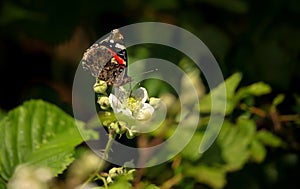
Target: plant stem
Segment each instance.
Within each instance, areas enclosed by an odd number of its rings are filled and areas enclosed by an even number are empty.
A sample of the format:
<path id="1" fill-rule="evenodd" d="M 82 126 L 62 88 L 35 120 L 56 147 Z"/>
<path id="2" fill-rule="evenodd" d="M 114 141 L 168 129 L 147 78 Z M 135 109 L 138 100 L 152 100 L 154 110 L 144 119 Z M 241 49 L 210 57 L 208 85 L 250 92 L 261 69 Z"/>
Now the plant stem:
<path id="1" fill-rule="evenodd" d="M 103 154 L 103 158 L 100 161 L 98 169 L 96 170 L 96 174 L 102 170 L 103 169 L 106 162 L 106 159 L 108 159 L 108 154 L 115 137 L 114 136 L 114 131 L 112 130 L 110 130 L 108 142 L 107 143 Z"/>
<path id="2" fill-rule="evenodd" d="M 107 189 L 108 187 L 107 182 L 105 178 L 106 177 L 100 176 L 102 175 L 97 174 L 98 178 L 102 180 L 104 184 L 104 187 Z"/>
<path id="3" fill-rule="evenodd" d="M 107 159 L 108 158 L 108 154 L 115 137 L 113 129 L 112 131 L 111 129 L 109 133 L 109 137 L 108 141 L 104 150 L 103 157 L 100 161 L 98 168 L 97 168 L 93 174 L 91 174 L 91 176 L 84 182 L 80 188 L 81 189 L 82 189 L 97 176 L 99 172 L 103 170 Z M 104 185 L 106 185 L 107 187 L 107 185 L 104 181 Z"/>

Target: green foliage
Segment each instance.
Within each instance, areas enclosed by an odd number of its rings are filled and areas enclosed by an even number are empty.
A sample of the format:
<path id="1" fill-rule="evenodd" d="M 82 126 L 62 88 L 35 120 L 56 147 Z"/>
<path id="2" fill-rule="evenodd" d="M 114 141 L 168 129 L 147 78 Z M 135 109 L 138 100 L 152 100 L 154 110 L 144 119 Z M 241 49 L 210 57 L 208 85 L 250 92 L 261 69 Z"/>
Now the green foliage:
<path id="1" fill-rule="evenodd" d="M 185 176 L 194 178 L 199 182 L 204 183 L 213 188 L 223 188 L 226 184 L 226 174 L 235 171 L 242 169 L 245 164 L 252 161 L 260 163 L 265 159 L 267 151 L 266 146 L 270 146 L 271 143 L 274 144 L 273 147 L 277 147 L 281 146 L 282 142 L 279 138 L 269 132 L 265 131 L 268 136 L 266 140 L 269 142 L 268 144 L 260 139 L 263 132 L 256 132 L 255 123 L 251 120 L 245 119 L 242 117 L 237 119 L 237 123 L 231 123 L 226 120 L 223 125 L 216 142 L 210 148 L 210 149 L 201 156 L 197 152 L 197 141 L 199 144 L 199 134 L 196 133 L 190 143 L 184 151 L 182 151 L 182 156 L 185 160 L 182 167 Z"/>
<path id="2" fill-rule="evenodd" d="M 241 168 L 247 161 L 249 158 L 249 147 L 255 133 L 255 125 L 253 121 L 251 120 L 247 120 L 240 118 L 236 124 L 237 125 L 232 125 L 229 123 L 224 122 L 222 129 L 217 140 L 217 142 L 220 146 L 221 150 L 221 155 L 222 159 L 226 162 L 226 170 L 231 171 L 237 170 Z"/>
<path id="3" fill-rule="evenodd" d="M 193 177 L 197 181 L 200 183 L 205 183 L 213 188 L 222 188 L 226 183 L 226 174 L 225 170 L 220 167 L 216 167 L 204 165 L 199 165 L 199 164 L 195 166 L 186 166 L 185 168 L 186 170 L 185 175 L 189 177 Z"/>
<path id="4" fill-rule="evenodd" d="M 237 87 L 241 80 L 241 76 L 242 77 L 240 73 L 236 73 L 230 77 L 225 81 L 226 91 L 226 99 L 223 99 L 223 91 L 221 88 L 223 84 L 221 84 L 215 88 L 211 90 L 209 94 L 204 96 L 201 100 L 200 105 L 200 112 L 203 113 L 210 113 L 211 111 L 211 94 L 214 94 L 220 96 L 218 99 L 219 101 L 223 101 L 220 103 L 226 102 L 226 114 L 228 114 L 232 112 L 236 104 L 238 99 L 234 98 L 235 97 L 234 94 Z M 222 107 L 218 108 L 221 113 L 222 111 Z M 214 105 L 218 107 L 218 102 L 217 105 Z"/>
<path id="5" fill-rule="evenodd" d="M 258 142 L 259 140 L 262 144 L 273 147 L 278 147 L 283 145 L 283 141 L 282 141 L 277 137 L 273 135 L 273 134 L 266 130 L 262 130 L 257 132 L 257 137 L 256 135 Z"/>
<path id="6" fill-rule="evenodd" d="M 263 162 L 264 158 L 265 159 L 267 152 L 265 147 L 261 142 L 257 140 L 253 140 L 250 145 L 250 153 L 251 157 L 255 162 L 259 163 Z"/>
<path id="7" fill-rule="evenodd" d="M 219 94 L 221 85 L 213 89 L 200 100 L 200 112 L 203 113 L 202 120 L 197 131 L 186 147 L 178 156 L 182 158 L 182 163 L 178 169 L 174 170 L 174 178 L 178 171 L 181 172 L 183 176 L 183 183 L 185 179 L 192 178 L 199 183 L 205 184 L 213 188 L 223 188 L 227 183 L 227 174 L 240 170 L 248 163 L 262 163 L 266 158 L 269 147 L 275 148 L 284 147 L 284 142 L 278 137 L 269 131 L 267 130 L 257 130 L 255 119 L 248 119 L 252 116 L 248 109 L 243 110 L 238 116 L 230 119 L 225 118 L 220 132 L 216 140 L 208 150 L 202 154 L 198 153 L 199 147 L 199 143 L 202 141 L 205 129 L 209 115 L 206 114 L 211 112 L 211 93 Z M 232 116 L 233 112 L 241 108 L 241 104 L 243 104 L 251 99 L 250 104 L 245 106 L 252 106 L 255 101 L 255 97 L 257 97 L 270 93 L 271 89 L 268 85 L 261 82 L 238 88 L 238 86 L 242 78 L 240 73 L 237 73 L 226 79 L 225 83 L 227 91 L 226 99 L 219 98 L 219 100 L 226 100 L 226 115 Z M 278 96 L 273 100 L 275 105 L 282 102 L 282 96 Z M 171 134 L 165 134 L 168 136 Z"/>
<path id="8" fill-rule="evenodd" d="M 177 155 L 173 163 L 180 159 L 179 163 L 171 169 L 166 165 L 148 169 L 144 176 L 146 180 L 138 182 L 141 188 L 155 188 L 160 185 L 164 187 L 175 185 L 193 188 L 199 184 L 204 184 L 212 188 L 224 188 L 228 182 L 227 177 L 229 173 L 236 172 L 243 169 L 247 163 L 263 164 L 267 156 L 269 148 L 281 148 L 287 145 L 282 139 L 266 129 L 258 129 L 255 117 L 249 112 L 250 108 L 241 108 L 247 106 L 253 106 L 257 97 L 270 93 L 271 87 L 261 82 L 238 88 L 243 76 L 239 72 L 230 77 L 222 84 L 213 89 L 200 99 L 201 107 L 200 112 L 202 121 L 185 149 Z M 24 166 L 31 166 L 26 170 L 31 172 L 34 178 L 34 171 L 31 167 L 46 167 L 50 169 L 52 176 L 56 176 L 66 169 L 69 164 L 73 162 L 75 157 L 74 148 L 79 144 L 83 142 L 82 135 L 87 139 L 97 139 L 97 134 L 92 131 L 86 131 L 83 127 L 83 123 L 72 118 L 55 106 L 40 100 L 31 100 L 4 115 L 0 122 L 0 126 L 3 132 L 0 133 L 1 156 L 0 167 L 1 171 L 0 188 L 6 188 L 7 181 L 12 185 L 17 183 L 16 180 L 20 179 L 20 172 Z M 226 87 L 226 99 L 218 99 L 226 102 L 226 117 L 216 140 L 206 152 L 198 154 L 199 144 L 202 140 L 211 109 L 211 93 L 219 94 L 224 83 Z M 133 188 L 132 182 L 135 177 L 134 170 L 127 170 L 123 167 L 110 169 L 106 175 L 99 177 L 105 183 L 104 187 L 100 186 L 95 188 Z M 164 124 L 168 126 L 168 130 L 160 129 L 151 136 L 170 137 L 176 126 L 176 118 L 180 112 L 180 108 L 170 112 L 173 116 L 168 116 Z M 269 109 L 271 113 L 276 113 L 278 105 L 283 102 L 284 96 L 280 94 L 273 99 Z M 77 161 L 71 169 L 71 173 L 82 179 L 87 177 L 76 170 L 84 163 Z M 100 161 L 95 155 L 85 157 L 94 159 L 89 169 L 85 173 L 91 172 Z M 196 81 L 199 74 L 191 75 Z M 234 111 L 239 110 L 239 114 L 233 116 Z M 165 174 L 158 177 L 161 172 Z M 182 133 L 183 138 L 186 133 Z M 188 181 L 193 178 L 193 182 Z"/>
<path id="9" fill-rule="evenodd" d="M 277 106 L 282 103 L 285 97 L 283 94 L 280 94 L 276 96 L 273 100 L 271 109 L 273 110 L 271 111 L 275 111 Z"/>
<path id="10" fill-rule="evenodd" d="M 203 137 L 203 133 L 199 132 L 195 132 L 193 136 L 189 143 L 183 150 L 181 153 L 183 158 L 184 158 L 192 162 L 197 160 L 203 155 L 200 153 L 194 153 L 198 151 L 199 147 L 200 146 L 194 144 L 199 144 Z"/>
<path id="11" fill-rule="evenodd" d="M 63 172 L 74 159 L 74 148 L 84 141 L 77 127 L 79 127 L 82 133 L 88 138 L 96 138 L 97 134 L 83 129 L 83 123 L 79 121 L 76 121 L 57 107 L 53 105 L 40 100 L 31 100 L 12 110 L 1 120 L 0 125 L 1 129 L 0 138 L 1 151 L 0 158 L 0 171 L 1 180 L 7 182 L 12 176 L 18 166 L 23 165 L 38 167 L 45 167 L 50 168 L 54 176 L 55 176 Z"/>
<path id="12" fill-rule="evenodd" d="M 256 125 L 254 121 L 242 115 L 232 122 L 228 119 L 225 119 L 218 137 L 217 140 L 213 146 L 199 158 L 196 167 L 200 169 L 191 171 L 188 169 L 188 175 L 200 179 L 199 181 L 208 185 L 213 188 L 223 188 L 226 183 L 226 174 L 229 172 L 236 171 L 242 169 L 245 164 L 252 161 L 260 163 L 265 159 L 267 152 L 267 146 L 278 147 L 283 146 L 282 140 L 267 130 L 256 131 Z M 238 85 L 241 80 L 241 74 L 237 73 L 225 80 L 227 92 L 226 101 L 226 114 L 229 115 L 238 108 L 241 101 L 247 98 L 252 98 L 255 96 L 261 96 L 270 93 L 271 87 L 261 82 L 255 83 L 241 88 L 237 90 Z M 207 94 L 201 101 L 201 112 L 206 113 L 210 110 L 209 106 L 210 102 L 210 94 Z M 209 170 L 207 174 L 211 171 L 211 176 L 199 176 L 196 172 L 203 172 L 203 167 Z M 217 93 L 219 88 L 218 86 L 209 93 Z M 279 100 L 275 100 L 281 97 L 277 97 L 274 101 L 281 101 Z M 203 110 L 203 106 L 207 108 Z M 196 174 L 191 174 L 191 172 Z"/>
<path id="13" fill-rule="evenodd" d="M 223 87 L 221 84 L 217 87 L 211 90 L 209 94 L 205 96 L 201 99 L 200 106 L 200 112 L 203 113 L 207 113 L 211 112 L 211 94 L 216 94 L 214 95 L 220 96 L 218 100 L 227 102 L 226 103 L 226 115 L 231 114 L 236 107 L 240 101 L 248 97 L 265 95 L 271 92 L 271 90 L 270 86 L 262 82 L 255 83 L 251 85 L 245 87 L 241 87 L 241 88 L 237 90 L 237 88 L 240 82 L 242 77 L 241 73 L 235 73 L 227 79 L 226 79 L 225 83 L 226 89 L 226 99 L 221 98 L 223 97 L 221 86 L 222 87 Z M 217 108 L 215 109 L 222 111 L 221 107 L 219 109 Z M 218 106 L 218 102 L 217 101 L 216 106 Z"/>

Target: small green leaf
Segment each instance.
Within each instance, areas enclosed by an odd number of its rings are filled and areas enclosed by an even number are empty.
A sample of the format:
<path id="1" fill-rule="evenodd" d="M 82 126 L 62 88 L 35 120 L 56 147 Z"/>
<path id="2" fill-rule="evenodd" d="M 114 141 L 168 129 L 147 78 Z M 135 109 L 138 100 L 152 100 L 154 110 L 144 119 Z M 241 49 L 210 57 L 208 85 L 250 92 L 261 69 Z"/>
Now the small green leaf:
<path id="1" fill-rule="evenodd" d="M 284 94 L 280 94 L 278 95 L 274 98 L 272 103 L 272 107 L 276 108 L 278 105 L 282 103 L 285 97 Z"/>
<path id="2" fill-rule="evenodd" d="M 259 131 L 256 135 L 256 137 L 259 141 L 268 146 L 275 147 L 279 147 L 283 145 L 283 141 L 278 137 L 270 132 L 266 130 L 263 130 Z"/>
<path id="3" fill-rule="evenodd" d="M 252 120 L 240 119 L 239 119 L 236 125 L 233 125 L 229 123 L 225 122 L 220 133 L 218 138 L 217 139 L 218 144 L 221 146 L 222 150 L 222 157 L 226 163 L 226 169 L 231 171 L 240 169 L 247 161 L 249 157 L 249 145 L 251 142 L 254 136 L 255 132 L 255 124 Z"/>
<path id="4" fill-rule="evenodd" d="M 266 153 L 267 153 L 265 148 L 259 141 L 255 140 L 253 140 L 250 146 L 251 156 L 254 161 L 258 163 L 260 163 L 265 159 L 266 155 Z"/>
<path id="5" fill-rule="evenodd" d="M 268 85 L 262 82 L 259 82 L 255 83 L 245 87 L 242 87 L 239 91 L 238 89 L 237 95 L 239 98 L 240 99 L 241 99 L 245 97 L 250 95 L 259 96 L 267 94 L 271 92 L 271 87 Z"/>
<path id="6" fill-rule="evenodd" d="M 195 178 L 198 182 L 204 183 L 208 185 L 213 188 L 222 188 L 225 186 L 226 182 L 226 171 L 220 167 L 212 167 L 204 165 L 200 165 L 196 166 L 189 165 L 185 167 L 185 175 L 188 176 Z"/>
<path id="7" fill-rule="evenodd" d="M 236 90 L 242 78 L 242 74 L 238 72 L 239 73 L 236 73 L 231 76 L 227 79 L 226 80 L 225 82 L 226 86 L 227 97 L 229 98 L 233 98 Z"/>
<path id="8" fill-rule="evenodd" d="M 129 181 L 121 176 L 121 177 L 117 179 L 119 180 L 114 181 L 110 186 L 109 184 L 109 189 L 121 189 L 119 188 L 126 189 L 132 189 L 132 184 L 129 182 L 131 181 Z"/>
<path id="9" fill-rule="evenodd" d="M 232 112 L 234 108 L 236 103 L 234 99 L 234 97 L 236 89 L 240 82 L 242 77 L 241 73 L 236 73 L 231 76 L 225 81 L 225 85 L 224 87 L 224 83 L 219 84 L 216 88 L 212 89 L 209 94 L 205 95 L 200 101 L 200 112 L 203 113 L 210 113 L 212 110 L 212 100 L 211 95 L 215 95 L 216 97 L 216 102 L 214 102 L 214 110 L 218 112 L 214 112 L 214 113 L 223 112 L 224 110 L 224 103 L 226 103 L 226 114 L 228 114 Z M 226 90 L 226 94 L 222 92 L 225 92 Z M 225 99 L 225 94 L 226 96 L 226 98 Z M 226 87 L 225 89 L 223 88 Z"/>
<path id="10" fill-rule="evenodd" d="M 199 148 L 199 145 L 203 137 L 203 133 L 196 132 L 191 139 L 187 146 L 183 149 L 181 153 L 183 157 L 192 161 L 194 161 L 200 158 L 202 154 L 198 152 Z"/>
<path id="11" fill-rule="evenodd" d="M 81 133 L 92 138 L 96 134 L 92 131 L 86 131 L 83 129 L 83 123 L 75 120 L 57 107 L 53 105 L 40 100 L 31 100 L 16 108 L 9 112 L 6 117 L 0 121 L 0 126 L 1 130 L 0 135 L 0 144 L 1 148 L 0 161 L 0 175 L 6 182 L 12 176 L 16 167 L 21 164 L 33 165 L 39 167 L 47 167 L 51 169 L 54 175 L 61 173 L 73 160 L 74 148 L 84 141 L 79 132 L 77 126 L 81 128 Z"/>

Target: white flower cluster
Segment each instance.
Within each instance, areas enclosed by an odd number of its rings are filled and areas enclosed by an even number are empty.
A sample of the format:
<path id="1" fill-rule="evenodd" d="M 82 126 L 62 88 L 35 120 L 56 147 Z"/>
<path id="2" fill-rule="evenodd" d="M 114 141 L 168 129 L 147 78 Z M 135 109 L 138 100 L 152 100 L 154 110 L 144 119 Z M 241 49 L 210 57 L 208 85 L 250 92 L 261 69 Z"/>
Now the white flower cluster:
<path id="1" fill-rule="evenodd" d="M 109 99 L 110 104 L 116 115 L 117 114 L 121 114 L 129 118 L 134 120 L 143 121 L 147 120 L 151 118 L 154 111 L 154 107 L 153 107 L 148 103 L 145 102 L 148 100 L 148 94 L 145 88 L 141 87 L 136 90 L 130 95 L 128 93 L 124 88 L 120 87 L 118 91 L 117 96 L 113 94 L 110 94 Z"/>

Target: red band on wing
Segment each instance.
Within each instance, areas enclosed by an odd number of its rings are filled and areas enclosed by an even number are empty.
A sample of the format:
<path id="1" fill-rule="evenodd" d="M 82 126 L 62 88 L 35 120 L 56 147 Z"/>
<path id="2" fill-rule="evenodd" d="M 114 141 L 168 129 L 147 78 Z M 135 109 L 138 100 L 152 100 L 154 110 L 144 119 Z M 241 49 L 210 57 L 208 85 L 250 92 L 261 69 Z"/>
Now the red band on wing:
<path id="1" fill-rule="evenodd" d="M 127 66 L 126 65 L 126 64 L 124 60 L 116 54 L 114 53 L 113 55 L 116 60 L 119 64 Z"/>
<path id="2" fill-rule="evenodd" d="M 106 47 L 107 49 L 113 56 L 120 65 L 125 65 L 126 67 L 126 62 L 123 60 L 125 59 L 123 59 L 110 49 Z"/>

